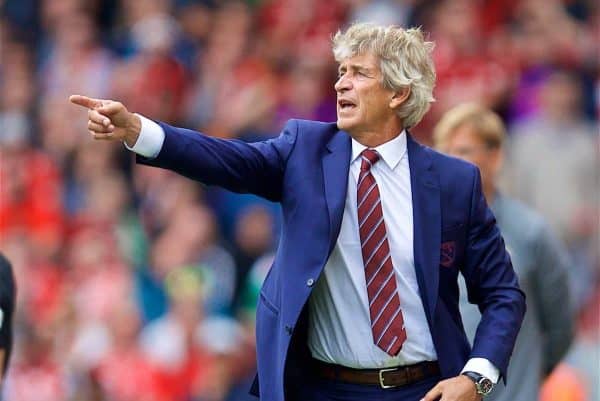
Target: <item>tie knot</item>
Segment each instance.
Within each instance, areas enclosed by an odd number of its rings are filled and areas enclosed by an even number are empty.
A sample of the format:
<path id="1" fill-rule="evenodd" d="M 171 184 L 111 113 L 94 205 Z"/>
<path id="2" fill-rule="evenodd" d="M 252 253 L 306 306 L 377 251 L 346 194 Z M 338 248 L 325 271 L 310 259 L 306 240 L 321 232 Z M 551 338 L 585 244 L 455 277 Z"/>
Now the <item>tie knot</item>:
<path id="1" fill-rule="evenodd" d="M 367 171 L 371 169 L 371 168 L 380 158 L 379 154 L 374 150 L 370 149 L 366 149 L 361 152 L 361 157 L 362 161 L 361 166 L 361 171 Z"/>

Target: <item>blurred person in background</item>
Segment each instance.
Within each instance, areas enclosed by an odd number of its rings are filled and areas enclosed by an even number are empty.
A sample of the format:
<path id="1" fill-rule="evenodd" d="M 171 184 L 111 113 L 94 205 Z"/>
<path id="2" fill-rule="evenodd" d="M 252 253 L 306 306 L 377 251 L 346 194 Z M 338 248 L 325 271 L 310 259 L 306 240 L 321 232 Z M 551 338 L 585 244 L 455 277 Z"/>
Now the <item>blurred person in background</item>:
<path id="1" fill-rule="evenodd" d="M 145 231 L 150 239 L 155 240 L 170 223 L 172 216 L 178 208 L 185 207 L 197 203 L 203 203 L 204 195 L 204 189 L 197 184 L 183 177 L 178 176 L 171 172 L 154 169 L 146 169 L 136 165 L 133 169 L 132 183 L 138 200 L 137 208 Z"/>
<path id="2" fill-rule="evenodd" d="M 519 277 L 519 282 L 528 299 L 528 310 L 516 343 L 508 373 L 511 380 L 507 387 L 501 384 L 486 400 L 519 401 L 537 400 L 542 382 L 564 357 L 573 339 L 575 322 L 575 313 L 568 283 L 568 271 L 571 267 L 566 250 L 541 216 L 521 203 L 510 198 L 499 192 L 498 181 L 504 158 L 505 128 L 499 116 L 485 107 L 473 103 L 459 105 L 445 113 L 435 128 L 434 138 L 437 149 L 450 155 L 464 159 L 476 165 L 481 171 L 483 191 L 501 229 L 516 272 Z M 460 305 L 464 324 L 469 340 L 473 341 L 481 315 L 477 309 L 468 301 L 466 284 L 461 281 Z"/>
<path id="3" fill-rule="evenodd" d="M 66 247 L 66 261 L 69 288 L 68 294 L 76 313 L 81 323 L 91 320 L 104 320 L 122 297 L 132 291 L 133 281 L 129 273 L 126 262 L 118 248 L 118 240 L 115 234 L 106 228 L 92 225 L 82 225 L 70 235 Z"/>
<path id="4" fill-rule="evenodd" d="M 5 256 L 0 253 L 0 390 L 2 389 L 4 380 L 9 364 L 13 342 L 13 318 L 16 300 L 16 287 L 11 263 L 7 260 Z"/>
<path id="5" fill-rule="evenodd" d="M 380 0 L 350 0 L 349 20 L 351 21 L 375 23 L 381 25 L 392 25 L 405 26 L 410 25 L 410 18 L 416 1 Z"/>
<path id="6" fill-rule="evenodd" d="M 508 144 L 508 158 L 506 180 L 508 192 L 540 212 L 565 243 L 572 255 L 574 262 L 569 272 L 577 309 L 585 303 L 591 292 L 597 273 L 593 272 L 598 263 L 598 224 L 599 212 L 598 173 L 600 169 L 598 124 L 587 120 L 581 111 L 582 94 L 581 83 L 578 78 L 567 72 L 555 71 L 546 80 L 541 90 L 539 98 L 541 109 L 538 115 L 511 127 L 512 136 Z"/>
<path id="7" fill-rule="evenodd" d="M 298 118 L 322 121 L 334 121 L 336 113 L 335 106 L 335 101 L 332 94 L 325 95 L 322 90 L 323 87 L 329 79 L 330 71 L 327 61 L 311 56 L 294 61 L 292 64 L 291 69 L 287 77 L 282 83 L 283 89 L 281 94 L 282 100 L 276 111 L 276 123 L 277 129 L 281 129 L 289 118 Z"/>
<path id="8" fill-rule="evenodd" d="M 141 329 L 141 318 L 134 299 L 127 296 L 121 298 L 119 303 L 114 305 L 103 322 L 106 340 L 92 339 L 93 334 L 87 334 L 87 338 L 82 339 L 79 345 L 80 353 L 94 354 L 91 359 L 80 371 L 89 372 L 90 378 L 98 387 L 102 394 L 102 399 L 114 401 L 159 401 L 158 397 L 154 394 L 153 369 L 147 357 L 142 351 L 139 342 L 139 336 Z"/>
<path id="9" fill-rule="evenodd" d="M 172 237 L 180 241 L 188 237 L 190 242 L 188 246 L 191 251 L 191 262 L 196 264 L 199 272 L 202 276 L 204 297 L 203 308 L 207 315 L 231 315 L 237 284 L 236 265 L 233 256 L 218 243 L 218 237 L 216 219 L 213 211 L 204 205 L 196 204 L 176 210 L 172 217 L 168 231 Z"/>
<path id="10" fill-rule="evenodd" d="M 34 109 L 32 103 L 35 86 L 31 64 L 33 56 L 25 44 L 17 41 L 7 41 L 1 49 L 2 64 L 0 70 L 0 156 L 0 237 L 5 241 L 14 236 L 22 238 L 36 248 L 35 256 L 39 260 L 56 257 L 60 249 L 65 220 L 61 205 L 62 178 L 60 174 L 60 167 L 48 154 L 31 146 L 35 139 L 35 126 L 32 119 Z"/>
<path id="11" fill-rule="evenodd" d="M 512 13 L 511 45 L 508 51 L 504 49 L 504 54 L 512 53 L 520 73 L 516 78 L 512 96 L 507 106 L 507 117 L 510 126 L 537 119 L 543 113 L 544 87 L 557 68 L 568 69 L 586 74 L 587 69 L 592 77 L 596 74 L 593 70 L 598 67 L 597 47 L 594 34 L 586 25 L 569 13 L 564 1 L 558 0 L 522 0 L 515 3 Z M 583 2 L 575 2 L 571 8 L 587 6 Z"/>
<path id="12" fill-rule="evenodd" d="M 431 139 L 431 129 L 443 112 L 460 103 L 467 101 L 476 101 L 489 107 L 496 108 L 504 103 L 511 87 L 513 70 L 503 61 L 505 57 L 504 53 L 499 57 L 488 50 L 489 35 L 486 35 L 481 17 L 482 6 L 479 2 L 468 0 L 445 0 L 438 2 L 433 2 L 430 16 L 432 29 L 432 36 L 437 44 L 434 58 L 437 76 L 436 91 L 436 100 L 426 118 L 419 128 L 419 138 L 427 142 Z"/>
<path id="13" fill-rule="evenodd" d="M 41 17 L 45 25 L 45 31 L 40 70 L 40 96 L 45 97 L 60 97 L 76 88 L 85 88 L 92 93 L 96 93 L 100 96 L 106 96 L 111 91 L 111 78 L 115 62 L 113 56 L 101 43 L 98 29 L 98 25 L 94 19 L 94 15 L 87 2 L 79 1 L 66 1 L 42 0 L 41 5 Z"/>
<path id="14" fill-rule="evenodd" d="M 320 60 L 332 60 L 330 49 L 331 35 L 346 22 L 354 22 L 347 19 L 345 21 L 348 3 L 343 0 L 320 1 L 316 0 L 280 0 L 265 2 L 256 12 L 257 30 L 262 38 L 258 48 L 263 57 L 276 67 L 288 66 L 290 62 L 301 58 L 308 57 Z"/>
<path id="15" fill-rule="evenodd" d="M 262 257 L 272 249 L 274 244 L 273 231 L 273 227 L 275 223 L 269 210 L 258 205 L 250 205 L 241 211 L 235 228 L 234 241 L 237 251 L 234 255 L 238 269 L 238 285 L 236 293 L 241 295 L 241 290 L 247 279 L 247 275 L 257 260 Z M 240 299 L 237 299 L 238 306 Z"/>
<path id="16" fill-rule="evenodd" d="M 142 331 L 139 339 L 141 348 L 153 370 L 153 392 L 160 401 L 181 401 L 191 399 L 202 399 L 203 393 L 217 391 L 214 387 L 219 380 L 219 393 L 225 393 L 228 375 L 215 375 L 214 370 L 218 368 L 214 357 L 200 340 L 201 329 L 206 317 L 202 306 L 206 293 L 204 287 L 206 283 L 198 270 L 193 266 L 184 265 L 172 269 L 165 278 L 165 283 L 169 304 L 167 312 L 162 316 L 148 324 Z"/>
<path id="17" fill-rule="evenodd" d="M 136 110 L 156 116 L 162 120 L 176 122 L 181 120 L 185 82 L 187 78 L 185 69 L 181 62 L 174 57 L 172 49 L 178 42 L 181 29 L 179 23 L 170 13 L 170 2 L 166 0 L 124 0 L 123 7 L 128 29 L 124 39 L 130 43 L 130 53 L 127 61 L 119 66 L 110 85 L 113 89 L 112 93 L 125 99 L 133 105 Z"/>
<path id="18" fill-rule="evenodd" d="M 211 210 L 200 203 L 180 204 L 169 215 L 169 223 L 151 243 L 151 258 L 148 266 L 141 266 L 135 273 L 138 294 L 141 300 L 144 320 L 149 321 L 161 316 L 167 311 L 168 303 L 165 284 L 165 280 L 173 269 L 186 265 L 196 270 L 203 278 L 203 288 L 202 307 L 207 315 L 232 315 L 237 278 L 236 265 L 231 254 L 218 244 L 217 239 L 215 217 Z"/>
<path id="19" fill-rule="evenodd" d="M 58 332 L 54 331 L 51 327 L 33 322 L 31 324 L 22 326 L 15 337 L 15 351 L 4 394 L 7 400 L 30 401 L 63 401 L 68 398 L 69 391 L 66 380 L 67 374 L 67 369 L 60 356 L 55 350 Z"/>
<path id="20" fill-rule="evenodd" d="M 200 401 L 231 401 L 240 400 L 248 401 L 254 399 L 248 393 L 248 375 L 255 373 L 255 354 L 250 346 L 248 338 L 239 322 L 230 317 L 220 316 L 215 316 L 206 318 L 199 327 L 197 340 L 206 349 L 213 359 L 213 369 L 207 382 L 206 388 L 198 399 Z"/>
<path id="21" fill-rule="evenodd" d="M 72 103 L 88 108 L 88 128 L 95 139 L 121 140 L 138 155 L 138 163 L 171 169 L 187 177 L 242 193 L 249 192 L 283 204 L 284 224 L 277 256 L 264 284 L 257 312 L 258 375 L 251 392 L 267 400 L 301 399 L 332 400 L 342 391 L 344 400 L 366 399 L 432 401 L 440 397 L 453 401 L 474 401 L 489 393 L 500 377 L 506 377 L 507 364 L 525 311 L 525 303 L 499 231 L 483 197 L 478 170 L 470 164 L 438 154 L 416 143 L 404 130 L 417 124 L 430 106 L 435 79 L 430 42 L 426 42 L 420 30 L 357 24 L 335 35 L 333 51 L 340 66 L 336 84 L 338 125 L 292 119 L 276 139 L 252 143 L 219 139 L 153 121 L 129 112 L 123 103 L 72 95 Z M 459 321 L 457 284 L 458 266 L 467 279 L 471 300 L 479 305 L 484 315 L 471 350 Z M 391 228 L 389 243 L 382 214 L 385 206 Z M 379 197 L 376 175 L 382 186 L 383 202 Z M 402 205 L 394 214 L 388 207 Z M 445 245 L 451 247 L 451 255 L 445 253 Z"/>
<path id="22" fill-rule="evenodd" d="M 31 67 L 33 55 L 25 43 L 14 40 L 6 40 L 0 47 L 0 58 L 3 62 L 0 66 L 0 126 L 2 130 L 0 134 L 0 142 L 3 146 L 8 146 L 26 143 L 31 140 L 34 131 L 32 102 L 35 90 L 34 79 L 34 72 Z"/>
<path id="23" fill-rule="evenodd" d="M 273 252 L 268 252 L 254 262 L 248 273 L 241 289 L 238 304 L 238 312 L 237 317 L 244 332 L 244 339 L 242 345 L 243 352 L 238 356 L 236 364 L 238 368 L 239 377 L 237 385 L 233 389 L 227 401 L 248 400 L 248 389 L 252 384 L 256 370 L 256 313 L 262 285 L 273 263 L 275 256 Z"/>
<path id="24" fill-rule="evenodd" d="M 252 37 L 252 18 L 249 8 L 245 3 L 238 1 L 230 1 L 212 12 L 210 22 L 207 27 L 212 28 L 211 33 L 203 45 L 204 49 L 198 58 L 192 75 L 196 78 L 194 82 L 190 85 L 187 106 L 188 121 L 192 126 L 203 127 L 210 125 L 217 110 L 216 104 L 219 95 L 234 77 L 234 71 L 244 58 Z M 232 118 L 237 119 L 239 115 L 233 115 Z M 224 135 L 221 131 L 215 134 Z M 236 110 L 238 114 L 244 110 Z"/>

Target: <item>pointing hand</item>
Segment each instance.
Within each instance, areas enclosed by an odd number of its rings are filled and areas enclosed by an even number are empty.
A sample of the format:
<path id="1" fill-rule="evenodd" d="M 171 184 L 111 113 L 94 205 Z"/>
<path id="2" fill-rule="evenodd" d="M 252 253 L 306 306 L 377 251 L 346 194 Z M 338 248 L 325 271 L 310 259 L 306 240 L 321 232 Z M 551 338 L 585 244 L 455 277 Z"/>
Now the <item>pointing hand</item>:
<path id="1" fill-rule="evenodd" d="M 88 109 L 88 129 L 90 133 L 95 139 L 102 140 L 120 140 L 125 141 L 128 146 L 133 146 L 136 142 L 141 129 L 141 121 L 138 116 L 128 111 L 126 107 L 120 102 L 109 100 L 97 99 L 79 95 L 72 95 L 69 99 L 71 103 L 84 107 Z"/>

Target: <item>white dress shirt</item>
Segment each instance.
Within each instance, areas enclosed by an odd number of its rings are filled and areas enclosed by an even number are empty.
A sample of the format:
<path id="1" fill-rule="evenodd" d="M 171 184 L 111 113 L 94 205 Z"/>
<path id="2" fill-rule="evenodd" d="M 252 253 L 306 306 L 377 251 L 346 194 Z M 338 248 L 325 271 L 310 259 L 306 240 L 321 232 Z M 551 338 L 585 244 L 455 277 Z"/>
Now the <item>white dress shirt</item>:
<path id="1" fill-rule="evenodd" d="M 372 341 L 368 301 L 360 243 L 356 202 L 357 182 L 360 171 L 359 155 L 366 147 L 352 139 L 352 151 L 348 187 L 340 232 L 335 246 L 309 300 L 309 347 L 313 357 L 323 361 L 355 368 L 376 368 L 405 365 L 438 359 L 436 353 L 419 292 L 414 264 L 413 243 L 413 221 L 412 198 L 406 134 L 404 130 L 399 136 L 375 148 L 381 159 L 372 167 L 371 171 L 377 182 L 381 196 L 381 201 L 407 336 L 401 351 L 396 357 L 392 357 L 377 347 Z M 146 157 L 156 157 L 160 151 L 165 137 L 163 129 L 155 122 L 140 115 L 142 126 L 139 138 L 133 147 L 125 146 L 134 152 Z M 497 383 L 500 371 L 485 358 L 471 358 L 462 370 L 478 372 Z"/>
<path id="2" fill-rule="evenodd" d="M 372 340 L 369 306 L 358 225 L 357 204 L 357 185 L 361 163 L 360 153 L 367 148 L 352 138 L 352 152 L 347 192 L 340 232 L 336 244 L 309 300 L 309 347 L 314 357 L 320 360 L 354 368 L 378 368 L 412 364 L 424 361 L 431 361 L 437 358 L 420 295 L 414 266 L 413 243 L 413 217 L 410 176 L 407 149 L 407 138 L 404 132 L 392 140 L 375 148 L 381 159 L 370 168 L 379 188 L 384 219 L 397 285 L 407 338 L 398 356 L 392 357 L 377 346 Z"/>

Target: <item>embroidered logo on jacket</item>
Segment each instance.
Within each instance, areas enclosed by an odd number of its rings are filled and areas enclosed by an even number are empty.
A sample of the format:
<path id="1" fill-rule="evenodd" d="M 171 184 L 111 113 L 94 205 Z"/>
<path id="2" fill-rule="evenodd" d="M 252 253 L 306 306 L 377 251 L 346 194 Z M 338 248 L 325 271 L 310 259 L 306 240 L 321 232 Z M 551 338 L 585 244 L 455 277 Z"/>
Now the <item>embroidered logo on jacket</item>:
<path id="1" fill-rule="evenodd" d="M 455 241 L 448 241 L 441 244 L 441 257 L 440 264 L 445 267 L 450 267 L 454 264 L 456 243 Z"/>

